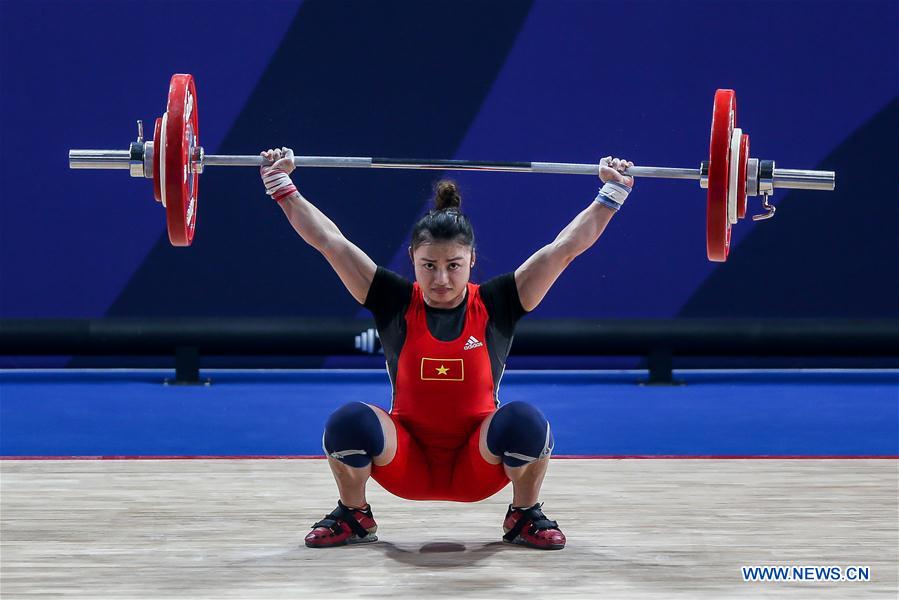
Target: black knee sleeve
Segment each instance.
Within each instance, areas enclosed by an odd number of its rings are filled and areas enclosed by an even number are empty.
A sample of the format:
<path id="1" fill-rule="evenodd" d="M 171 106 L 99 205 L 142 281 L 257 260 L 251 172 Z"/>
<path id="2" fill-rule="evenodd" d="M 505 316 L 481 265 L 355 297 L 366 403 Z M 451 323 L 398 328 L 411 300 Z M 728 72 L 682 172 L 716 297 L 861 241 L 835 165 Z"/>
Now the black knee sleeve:
<path id="1" fill-rule="evenodd" d="M 487 445 L 490 452 L 502 458 L 504 464 L 513 467 L 521 466 L 550 455 L 553 447 L 554 441 L 548 421 L 540 410 L 528 403 L 517 401 L 502 405 L 493 416 L 487 434 Z"/>
<path id="2" fill-rule="evenodd" d="M 363 467 L 369 464 L 372 458 L 382 453 L 385 445 L 384 433 L 377 415 L 371 407 L 361 402 L 353 402 L 344 405 L 331 414 L 326 424 L 323 439 L 323 448 L 327 455 L 353 467 Z"/>

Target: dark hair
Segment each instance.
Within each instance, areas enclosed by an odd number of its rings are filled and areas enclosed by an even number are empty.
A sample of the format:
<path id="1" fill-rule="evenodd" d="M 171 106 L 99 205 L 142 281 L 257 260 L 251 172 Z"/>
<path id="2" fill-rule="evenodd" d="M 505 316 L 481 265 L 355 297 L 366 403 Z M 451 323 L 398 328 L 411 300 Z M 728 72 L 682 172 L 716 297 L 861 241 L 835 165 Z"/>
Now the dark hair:
<path id="1" fill-rule="evenodd" d="M 422 244 L 437 241 L 453 241 L 462 245 L 474 247 L 474 233 L 468 217 L 461 212 L 461 196 L 455 183 L 449 180 L 440 180 L 435 186 L 434 204 L 435 208 L 431 210 L 416 223 L 412 230 L 411 243 L 413 251 Z"/>

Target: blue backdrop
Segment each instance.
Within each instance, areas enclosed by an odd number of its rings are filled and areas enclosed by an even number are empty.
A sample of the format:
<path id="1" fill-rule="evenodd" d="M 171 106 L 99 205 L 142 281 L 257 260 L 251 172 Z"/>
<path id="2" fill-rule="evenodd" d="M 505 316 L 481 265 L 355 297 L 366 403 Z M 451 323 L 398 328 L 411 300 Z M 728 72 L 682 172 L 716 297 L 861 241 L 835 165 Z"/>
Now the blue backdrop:
<path id="1" fill-rule="evenodd" d="M 836 192 L 778 192 L 775 220 L 736 226 L 731 260 L 719 265 L 704 260 L 705 194 L 694 182 L 643 180 L 601 240 L 565 273 L 534 317 L 809 316 L 848 317 L 899 316 L 899 151 L 894 139 L 899 128 L 899 4 L 894 0 L 826 1 L 430 2 L 71 2 L 4 0 L 0 5 L 0 317 L 205 316 L 364 316 L 322 258 L 297 237 L 263 190 L 254 170 L 211 168 L 202 176 L 198 233 L 191 249 L 170 248 L 150 183 L 119 172 L 69 171 L 68 148 L 127 148 L 139 117 L 149 126 L 163 112 L 168 81 L 173 72 L 191 72 L 197 79 L 202 143 L 208 153 L 244 154 L 288 144 L 302 154 L 592 162 L 607 154 L 629 157 L 639 164 L 696 167 L 707 153 L 712 97 L 717 87 L 737 90 L 738 122 L 751 136 L 753 155 L 776 160 L 780 167 L 837 170 Z M 592 200 L 598 183 L 584 176 L 457 174 L 479 239 L 479 280 L 515 268 Z M 425 209 L 437 173 L 311 170 L 295 174 L 297 186 L 377 262 L 411 275 L 404 253 L 411 224 Z"/>

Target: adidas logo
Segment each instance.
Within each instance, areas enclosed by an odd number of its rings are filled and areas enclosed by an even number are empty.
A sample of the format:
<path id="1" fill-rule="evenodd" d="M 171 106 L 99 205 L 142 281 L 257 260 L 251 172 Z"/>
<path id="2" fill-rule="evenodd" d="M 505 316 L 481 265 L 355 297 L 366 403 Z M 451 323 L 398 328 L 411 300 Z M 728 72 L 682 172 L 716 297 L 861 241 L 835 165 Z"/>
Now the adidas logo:
<path id="1" fill-rule="evenodd" d="M 484 344 L 477 340 L 474 336 L 470 336 L 464 346 L 463 350 L 469 350 L 480 347 Z"/>

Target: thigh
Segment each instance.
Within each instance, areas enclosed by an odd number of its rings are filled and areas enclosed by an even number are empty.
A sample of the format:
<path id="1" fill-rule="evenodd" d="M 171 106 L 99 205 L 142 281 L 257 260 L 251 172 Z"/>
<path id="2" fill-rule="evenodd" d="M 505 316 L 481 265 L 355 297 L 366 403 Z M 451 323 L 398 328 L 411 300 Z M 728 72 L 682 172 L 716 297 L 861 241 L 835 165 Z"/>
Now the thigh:
<path id="1" fill-rule="evenodd" d="M 455 463 L 450 488 L 451 500 L 463 502 L 475 502 L 491 496 L 504 488 L 510 482 L 501 462 L 489 462 L 482 451 L 483 439 L 492 415 L 486 417 L 479 427 L 471 433 L 465 445 L 458 452 Z"/>
<path id="2" fill-rule="evenodd" d="M 387 462 L 390 445 L 385 442 L 385 451 L 372 464 L 371 476 L 387 491 L 397 496 L 412 500 L 432 499 L 433 478 L 427 458 L 419 444 L 406 427 L 394 416 L 376 407 L 376 412 L 382 420 L 386 435 L 391 430 L 396 433 L 393 436 L 385 435 L 385 439 L 392 436 L 393 447 L 393 456 Z M 390 423 L 383 423 L 384 418 Z"/>

